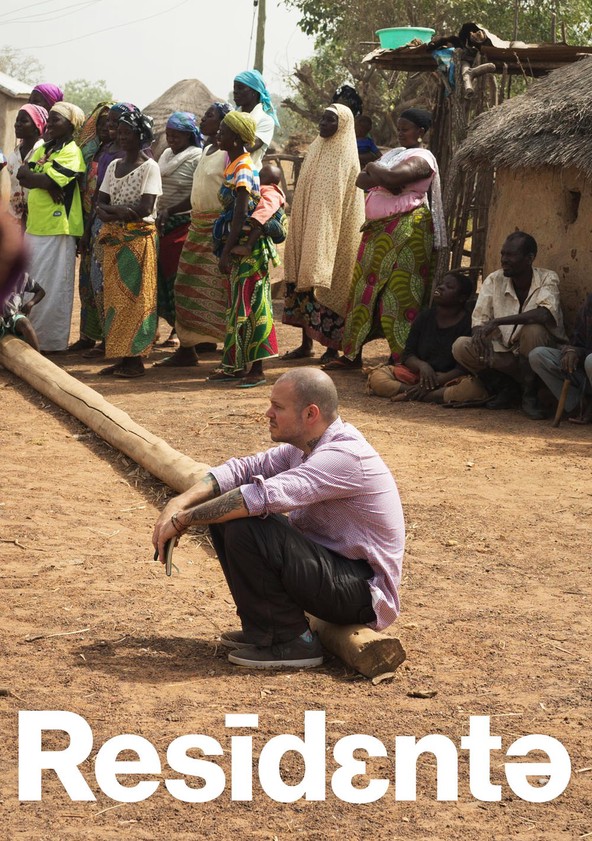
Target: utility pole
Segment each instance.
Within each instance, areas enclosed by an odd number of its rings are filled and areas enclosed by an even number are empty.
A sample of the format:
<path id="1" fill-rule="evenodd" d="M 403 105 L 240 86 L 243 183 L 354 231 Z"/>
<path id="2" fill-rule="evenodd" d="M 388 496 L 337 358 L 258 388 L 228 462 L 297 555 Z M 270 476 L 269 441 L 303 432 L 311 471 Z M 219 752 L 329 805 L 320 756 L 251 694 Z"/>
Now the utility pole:
<path id="1" fill-rule="evenodd" d="M 263 73 L 265 38 L 266 8 L 266 0 L 254 0 L 254 5 L 258 6 L 256 46 L 254 65 L 254 69 L 259 70 L 259 72 Z"/>

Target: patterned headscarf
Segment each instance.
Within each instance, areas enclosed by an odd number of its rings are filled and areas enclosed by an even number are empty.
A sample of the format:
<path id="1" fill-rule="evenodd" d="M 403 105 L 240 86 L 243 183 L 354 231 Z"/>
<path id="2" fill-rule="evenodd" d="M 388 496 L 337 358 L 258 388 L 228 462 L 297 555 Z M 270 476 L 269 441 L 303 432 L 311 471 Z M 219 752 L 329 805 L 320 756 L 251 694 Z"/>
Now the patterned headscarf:
<path id="1" fill-rule="evenodd" d="M 137 106 L 132 103 L 128 102 L 117 102 L 112 105 L 110 110 L 120 115 L 124 113 L 132 111 L 137 110 Z"/>
<path id="2" fill-rule="evenodd" d="M 264 111 L 272 117 L 276 126 L 280 126 L 277 116 L 276 110 L 271 101 L 270 95 L 263 78 L 260 72 L 256 70 L 244 71 L 236 76 L 234 80 L 249 87 L 259 93 L 262 106 Z"/>
<path id="3" fill-rule="evenodd" d="M 63 91 L 56 85 L 49 83 L 46 83 L 35 86 L 33 89 L 34 92 L 38 92 L 46 101 L 50 110 L 55 103 L 63 100 Z"/>
<path id="4" fill-rule="evenodd" d="M 141 112 L 137 107 L 132 110 L 125 110 L 119 120 L 119 123 L 131 127 L 139 136 L 141 145 L 147 144 L 151 143 L 154 138 L 153 129 L 153 118 Z"/>
<path id="5" fill-rule="evenodd" d="M 19 110 L 27 113 L 32 120 L 41 135 L 45 132 L 48 116 L 47 110 L 43 107 L 27 103 L 20 108 Z"/>
<path id="6" fill-rule="evenodd" d="M 222 120 L 226 114 L 233 110 L 232 106 L 227 102 L 216 102 L 212 103 L 212 104 L 217 110 Z"/>
<path id="7" fill-rule="evenodd" d="M 332 98 L 332 103 L 336 103 L 338 102 L 349 107 L 353 114 L 356 116 L 362 113 L 363 103 L 361 98 L 355 89 L 350 85 L 343 83 L 335 92 Z"/>
<path id="8" fill-rule="evenodd" d="M 252 117 L 246 113 L 235 111 L 230 111 L 224 118 L 222 122 L 232 131 L 239 136 L 246 146 L 251 146 L 255 143 L 256 135 L 256 124 Z"/>
<path id="9" fill-rule="evenodd" d="M 97 132 L 97 125 L 100 118 L 108 114 L 113 102 L 102 102 L 97 105 L 86 119 L 79 134 L 78 142 L 84 157 L 86 164 L 92 159 L 99 148 L 100 142 Z"/>
<path id="10" fill-rule="evenodd" d="M 77 106 L 71 103 L 60 101 L 52 106 L 51 111 L 59 114 L 69 121 L 73 126 L 75 131 L 79 131 L 85 120 L 84 112 Z"/>
<path id="11" fill-rule="evenodd" d="M 178 111 L 171 114 L 166 123 L 166 128 L 191 134 L 190 144 L 203 149 L 203 137 L 197 125 L 196 115 L 190 112 Z"/>

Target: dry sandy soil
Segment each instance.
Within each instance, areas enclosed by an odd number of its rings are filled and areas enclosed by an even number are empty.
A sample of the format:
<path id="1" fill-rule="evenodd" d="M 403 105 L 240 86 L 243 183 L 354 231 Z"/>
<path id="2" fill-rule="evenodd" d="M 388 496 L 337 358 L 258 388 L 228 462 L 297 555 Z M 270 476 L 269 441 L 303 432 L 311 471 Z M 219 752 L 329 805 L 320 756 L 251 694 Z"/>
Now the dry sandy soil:
<path id="1" fill-rule="evenodd" d="M 2 465 L 3 482 L 0 497 L 2 577 L 0 713 L 0 838 L 5 839 L 228 839 L 384 841 L 395 839 L 574 839 L 592 837 L 590 619 L 591 428 L 530 422 L 519 414 L 395 404 L 365 397 L 361 374 L 336 373 L 344 418 L 358 426 L 383 456 L 397 477 L 409 528 L 400 619 L 390 631 L 402 640 L 409 657 L 393 680 L 376 685 L 351 673 L 336 658 L 314 671 L 250 673 L 230 665 L 215 641 L 219 631 L 237 626 L 232 603 L 205 534 L 183 539 L 175 554 L 179 572 L 169 579 L 152 559 L 150 529 L 168 490 L 8 372 L 0 370 Z M 96 376 L 100 365 L 72 355 L 57 362 L 177 449 L 207 464 L 267 447 L 267 387 L 244 392 L 204 381 L 218 357 L 213 354 L 194 370 L 151 370 L 142 381 L 110 381 Z M 189 804 L 173 799 L 162 783 L 153 797 L 135 804 L 119 804 L 100 791 L 93 772 L 96 753 L 107 739 L 123 733 L 139 734 L 156 746 L 167 779 L 166 748 L 175 737 L 195 732 L 218 739 L 225 753 L 215 760 L 227 774 L 226 790 L 213 802 Z M 255 780 L 252 802 L 232 802 L 230 794 L 230 731 L 225 728 L 225 713 L 259 713 L 259 729 L 252 732 L 255 758 L 268 739 L 283 732 L 302 736 L 305 710 L 327 711 L 327 795 L 325 801 L 274 802 Z M 93 750 L 81 768 L 97 800 L 73 803 L 53 773 L 45 772 L 42 802 L 17 801 L 17 714 L 19 710 L 69 710 L 84 717 L 94 732 Z M 547 805 L 524 802 L 511 791 L 504 774 L 505 751 L 517 737 L 539 732 L 558 738 L 570 753 L 573 774 L 565 794 Z M 394 785 L 395 736 L 446 734 L 459 749 L 459 801 L 437 802 L 435 757 L 426 755 L 418 761 L 417 802 L 397 802 Z M 360 786 L 379 776 L 392 780 L 387 793 L 374 804 L 348 805 L 332 794 L 333 744 L 344 735 L 372 734 L 385 744 L 389 758 L 370 760 Z M 491 779 L 502 786 L 501 802 L 479 802 L 470 793 L 467 751 L 459 748 L 471 715 L 491 715 L 492 732 L 502 737 L 503 750 L 492 752 Z M 302 769 L 297 756 L 289 753 L 282 766 L 285 779 L 296 784 Z M 281 348 L 294 347 L 297 332 L 280 327 Z M 64 748 L 67 737 L 50 733 L 43 746 Z M 268 368 L 270 384 L 287 368 L 276 360 Z M 368 361 L 382 359 L 384 349 L 378 342 L 368 348 Z"/>

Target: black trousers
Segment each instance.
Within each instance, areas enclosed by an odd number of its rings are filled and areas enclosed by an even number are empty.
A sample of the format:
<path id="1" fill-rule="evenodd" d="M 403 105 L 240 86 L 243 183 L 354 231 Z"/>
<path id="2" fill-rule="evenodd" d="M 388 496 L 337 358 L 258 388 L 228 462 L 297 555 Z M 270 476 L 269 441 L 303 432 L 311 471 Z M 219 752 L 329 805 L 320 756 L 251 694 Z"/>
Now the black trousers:
<path id="1" fill-rule="evenodd" d="M 304 611 L 335 624 L 369 623 L 375 620 L 368 581 L 374 573 L 367 561 L 348 559 L 304 537 L 284 516 L 272 515 L 265 518 L 248 517 L 210 526 L 212 540 L 241 620 L 243 630 L 255 644 L 263 646 L 286 642 L 303 633 L 308 628 Z"/>

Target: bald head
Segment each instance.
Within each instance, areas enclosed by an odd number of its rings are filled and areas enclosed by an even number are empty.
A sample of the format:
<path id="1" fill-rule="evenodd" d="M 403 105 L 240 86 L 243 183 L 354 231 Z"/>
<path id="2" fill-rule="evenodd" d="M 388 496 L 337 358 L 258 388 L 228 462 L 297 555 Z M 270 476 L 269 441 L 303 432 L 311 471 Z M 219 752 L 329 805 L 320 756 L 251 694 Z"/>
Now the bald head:
<path id="1" fill-rule="evenodd" d="M 312 367 L 303 367 L 293 369 L 278 378 L 277 383 L 291 384 L 296 402 L 298 411 L 302 411 L 312 403 L 318 407 L 321 415 L 326 422 L 331 423 L 338 417 L 338 397 L 336 388 L 331 378 L 324 372 L 318 368 Z"/>

